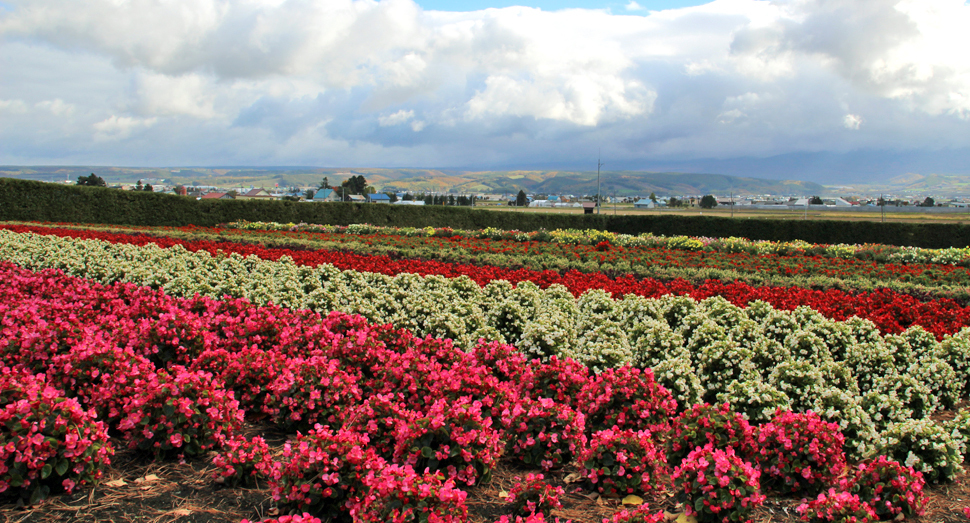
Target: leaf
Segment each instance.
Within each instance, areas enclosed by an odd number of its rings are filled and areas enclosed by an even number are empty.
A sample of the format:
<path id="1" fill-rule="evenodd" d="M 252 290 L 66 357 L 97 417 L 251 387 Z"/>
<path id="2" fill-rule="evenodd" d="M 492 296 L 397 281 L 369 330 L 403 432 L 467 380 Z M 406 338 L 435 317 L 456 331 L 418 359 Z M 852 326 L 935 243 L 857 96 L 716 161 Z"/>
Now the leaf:
<path id="1" fill-rule="evenodd" d="M 59 476 L 63 476 L 68 471 L 70 463 L 67 459 L 63 459 L 57 462 L 56 471 Z"/>
<path id="2" fill-rule="evenodd" d="M 192 514 L 192 511 L 187 509 L 181 508 L 177 509 L 176 509 L 171 512 L 172 515 L 181 517 L 188 516 Z"/>
<path id="3" fill-rule="evenodd" d="M 433 449 L 430 447 L 426 446 L 421 448 L 421 455 L 425 458 L 430 459 L 434 457 L 435 453 Z"/>
<path id="4" fill-rule="evenodd" d="M 117 479 L 104 483 L 108 487 L 115 488 L 119 488 L 124 486 L 127 485 L 127 481 L 126 483 L 123 479 Z"/>
<path id="5" fill-rule="evenodd" d="M 684 513 L 682 513 L 677 516 L 676 523 L 697 523 L 697 520 L 695 516 L 689 516 Z"/>
<path id="6" fill-rule="evenodd" d="M 622 499 L 622 505 L 633 505 L 637 506 L 641 505 L 645 502 L 641 497 L 634 495 L 628 495 Z"/>
<path id="7" fill-rule="evenodd" d="M 41 474 L 41 479 L 45 479 L 49 477 L 53 470 L 53 466 L 52 468 L 50 464 L 46 464 L 42 467 Z"/>
<path id="8" fill-rule="evenodd" d="M 564 483 L 569 484 L 576 483 L 582 481 L 583 477 L 581 474 L 575 472 L 569 474 L 563 479 Z"/>
<path id="9" fill-rule="evenodd" d="M 502 499 L 504 499 L 508 497 L 509 495 L 510 494 L 506 491 L 502 490 L 499 494 L 498 497 Z"/>

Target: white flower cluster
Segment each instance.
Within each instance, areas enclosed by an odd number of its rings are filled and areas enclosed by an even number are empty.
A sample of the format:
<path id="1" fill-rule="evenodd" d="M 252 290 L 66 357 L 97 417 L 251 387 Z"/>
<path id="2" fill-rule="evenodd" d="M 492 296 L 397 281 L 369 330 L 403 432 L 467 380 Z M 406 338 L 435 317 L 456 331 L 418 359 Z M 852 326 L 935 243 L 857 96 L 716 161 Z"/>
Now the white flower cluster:
<path id="1" fill-rule="evenodd" d="M 841 426 L 847 438 L 847 448 L 857 456 L 867 454 L 877 440 L 876 430 L 890 430 L 911 419 L 922 420 L 966 397 L 970 357 L 970 327 L 940 342 L 918 326 L 897 335 L 884 336 L 867 320 L 832 321 L 804 306 L 787 313 L 758 300 L 741 309 L 716 296 L 699 302 L 684 296 L 665 296 L 654 300 L 631 295 L 617 299 L 598 289 L 575 298 L 561 285 L 542 289 L 531 283 L 492 282 L 482 288 L 469 278 L 422 277 L 411 273 L 393 276 L 338 269 L 330 265 L 300 267 L 291 260 L 267 261 L 252 257 L 192 253 L 181 247 L 166 249 L 0 231 L 0 258 L 32 270 L 56 268 L 66 273 L 107 283 L 126 282 L 154 287 L 176 296 L 245 297 L 258 304 L 273 303 L 288 307 L 361 314 L 370 320 L 412 330 L 415 334 L 451 338 L 459 346 L 471 348 L 481 338 L 517 345 L 528 357 L 572 356 L 596 371 L 627 364 L 654 368 L 658 381 L 671 390 L 681 405 L 702 401 L 728 401 L 755 422 L 767 419 L 776 407 L 813 410 Z"/>

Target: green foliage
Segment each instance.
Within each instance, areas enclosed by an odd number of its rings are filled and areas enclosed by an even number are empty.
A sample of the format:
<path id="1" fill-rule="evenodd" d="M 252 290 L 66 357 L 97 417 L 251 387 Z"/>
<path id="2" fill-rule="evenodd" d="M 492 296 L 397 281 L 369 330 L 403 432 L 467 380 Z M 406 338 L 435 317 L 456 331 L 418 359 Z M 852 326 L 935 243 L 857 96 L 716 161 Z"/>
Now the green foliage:
<path id="1" fill-rule="evenodd" d="M 842 221 L 835 228 L 830 220 L 738 220 L 709 216 L 574 214 L 546 213 L 513 213 L 458 206 L 436 206 L 432 207 L 362 204 L 341 202 L 308 204 L 287 201 L 231 200 L 198 200 L 172 195 L 80 187 L 0 177 L 0 219 L 9 220 L 176 226 L 188 225 L 209 226 L 241 220 L 328 224 L 368 223 L 404 227 L 446 226 L 458 229 L 477 230 L 492 227 L 507 230 L 528 231 L 566 229 L 594 229 L 633 235 L 649 232 L 667 236 L 741 237 L 756 240 L 789 241 L 799 240 L 817 244 L 880 244 L 933 248 L 970 247 L 970 225 L 929 223 L 886 223 Z"/>

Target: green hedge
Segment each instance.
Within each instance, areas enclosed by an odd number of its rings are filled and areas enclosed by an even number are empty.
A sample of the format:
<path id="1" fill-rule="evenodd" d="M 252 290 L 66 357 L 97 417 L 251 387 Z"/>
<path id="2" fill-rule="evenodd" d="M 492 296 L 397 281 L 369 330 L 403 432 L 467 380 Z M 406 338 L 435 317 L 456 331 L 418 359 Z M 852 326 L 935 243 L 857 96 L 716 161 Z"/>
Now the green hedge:
<path id="1" fill-rule="evenodd" d="M 655 234 L 720 237 L 738 236 L 753 239 L 781 241 L 802 240 L 813 243 L 874 243 L 931 248 L 970 247 L 970 226 L 958 224 L 885 223 L 866 221 L 737 219 L 705 216 L 647 215 L 593 215 L 494 211 L 464 207 L 383 205 L 348 203 L 321 203 L 245 200 L 196 200 L 189 197 L 91 187 L 81 187 L 0 177 L 0 220 L 7 220 L 171 226 L 193 225 L 210 226 L 238 220 L 330 224 L 366 223 L 404 227 L 448 227 L 474 230 L 488 227 L 527 231 L 558 228 L 597 229 L 629 234 L 651 232 Z"/>

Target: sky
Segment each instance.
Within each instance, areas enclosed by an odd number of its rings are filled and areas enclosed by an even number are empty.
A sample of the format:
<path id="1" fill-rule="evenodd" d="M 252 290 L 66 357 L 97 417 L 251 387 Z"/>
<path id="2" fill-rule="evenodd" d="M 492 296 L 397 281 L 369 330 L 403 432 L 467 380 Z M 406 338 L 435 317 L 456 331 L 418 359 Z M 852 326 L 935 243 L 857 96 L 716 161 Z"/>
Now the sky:
<path id="1" fill-rule="evenodd" d="M 523 6 L 511 1 L 465 0 L 0 0 L 0 165 L 26 165 L 412 167 L 470 169 L 593 169 L 599 155 L 610 169 L 673 169 L 834 181 L 892 176 L 906 172 L 970 174 L 970 6 L 962 0 L 751 0 L 535 1 Z"/>

